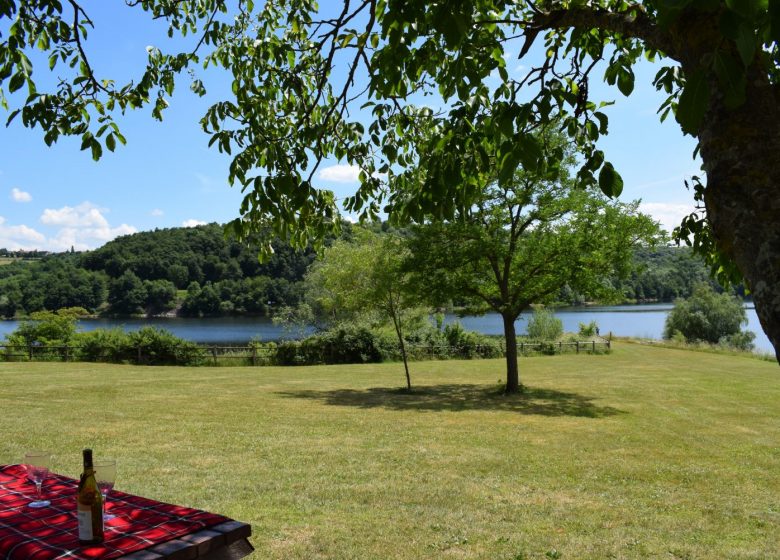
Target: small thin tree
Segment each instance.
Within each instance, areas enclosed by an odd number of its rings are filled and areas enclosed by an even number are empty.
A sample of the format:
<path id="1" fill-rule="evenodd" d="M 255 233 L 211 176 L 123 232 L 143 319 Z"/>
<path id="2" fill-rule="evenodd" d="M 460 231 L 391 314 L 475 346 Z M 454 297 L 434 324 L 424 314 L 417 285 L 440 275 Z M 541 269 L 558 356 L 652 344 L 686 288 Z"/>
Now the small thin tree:
<path id="1" fill-rule="evenodd" d="M 328 325 L 364 317 L 372 313 L 382 322 L 390 322 L 397 337 L 405 373 L 407 390 L 412 390 L 405 339 L 406 318 L 408 313 L 416 305 L 416 300 L 407 287 L 407 274 L 401 269 L 406 255 L 405 245 L 399 237 L 389 233 L 380 235 L 361 228 L 356 230 L 355 240 L 351 242 L 340 240 L 334 243 L 313 266 L 306 278 L 306 302 L 320 322 Z"/>

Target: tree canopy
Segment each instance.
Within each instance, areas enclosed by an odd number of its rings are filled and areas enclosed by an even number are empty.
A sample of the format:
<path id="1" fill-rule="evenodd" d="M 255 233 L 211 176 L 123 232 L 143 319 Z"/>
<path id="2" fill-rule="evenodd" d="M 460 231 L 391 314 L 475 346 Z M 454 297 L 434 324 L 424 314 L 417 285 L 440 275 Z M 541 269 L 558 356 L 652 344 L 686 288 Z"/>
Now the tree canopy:
<path id="1" fill-rule="evenodd" d="M 179 73 L 205 65 L 223 66 L 233 77 L 232 98 L 214 104 L 201 121 L 214 146 L 233 155 L 228 178 L 247 193 L 231 229 L 242 235 L 263 229 L 303 245 L 340 226 L 334 193 L 315 187 L 313 177 L 320 164 L 330 157 L 360 167 L 361 186 L 343 204 L 346 210 L 371 220 L 384 211 L 396 221 L 448 218 L 474 202 L 482 187 L 479 175 L 494 169 L 506 180 L 519 168 L 537 172 L 557 163 L 562 154 L 544 151 L 531 132 L 556 121 L 582 154 L 577 178 L 581 186 L 597 185 L 608 196 L 620 195 L 623 180 L 596 143 L 607 130 L 608 118 L 588 92 L 592 79 L 603 80 L 628 96 L 634 89 L 634 66 L 642 56 L 661 64 L 653 84 L 668 95 L 659 110 L 661 120 L 673 114 L 683 132 L 697 137 L 705 175 L 690 182 L 702 207 L 682 223 L 677 235 L 709 258 L 715 272 L 726 278 L 744 277 L 755 298 L 759 319 L 780 355 L 780 171 L 772 163 L 780 145 L 780 115 L 778 107 L 780 0 L 655 0 L 639 3 L 617 0 L 577 1 L 460 0 L 456 1 L 348 0 L 321 12 L 311 0 L 239 0 L 229 8 L 226 0 L 133 0 L 126 3 L 170 24 L 170 34 L 192 36 L 192 46 L 172 55 L 155 46 L 149 49 L 147 70 L 138 80 L 121 86 L 93 74 L 85 46 L 90 19 L 78 0 L 0 0 L 0 16 L 9 21 L 0 46 L 0 88 L 28 93 L 11 111 L 28 127 L 40 126 L 49 144 L 62 135 L 78 135 L 94 158 L 124 142 L 114 114 L 148 104 L 160 119 Z M 53 92 L 37 91 L 29 51 L 38 49 L 49 55 L 49 67 L 66 73 Z M 538 43 L 545 51 L 543 60 L 518 77 L 506 69 L 505 46 L 518 41 L 522 57 Z M 434 93 L 441 101 L 439 110 L 426 106 L 424 95 Z M 201 94 L 205 86 L 194 73 L 190 87 Z"/>
<path id="2" fill-rule="evenodd" d="M 727 293 L 718 294 L 707 284 L 699 284 L 689 299 L 681 299 L 676 302 L 674 308 L 666 318 L 664 329 L 664 338 L 672 338 L 679 333 L 687 340 L 697 342 L 703 341 L 711 344 L 724 343 L 734 345 L 743 349 L 751 349 L 755 335 L 749 331 L 743 332 L 740 327 L 747 324 L 747 316 L 743 303 L 732 295 Z"/>
<path id="3" fill-rule="evenodd" d="M 472 207 L 460 211 L 452 221 L 434 222 L 415 228 L 410 241 L 412 267 L 418 278 L 418 290 L 428 295 L 434 303 L 444 303 L 456 297 L 469 304 L 469 311 L 480 313 L 492 311 L 502 315 L 506 345 L 507 375 L 506 392 L 517 392 L 520 388 L 516 348 L 515 320 L 532 304 L 554 301 L 564 286 L 607 300 L 622 297 L 608 279 L 626 277 L 631 270 L 633 250 L 636 245 L 654 243 L 659 232 L 653 220 L 637 212 L 636 204 L 623 204 L 612 201 L 600 193 L 577 188 L 564 167 L 544 176 L 519 172 L 504 184 L 499 180 L 489 181 Z"/>
<path id="4" fill-rule="evenodd" d="M 404 261 L 408 256 L 408 251 L 402 239 L 393 234 L 376 234 L 366 229 L 356 231 L 356 239 L 352 242 L 341 240 L 335 242 L 312 267 L 306 278 L 306 301 L 317 314 L 328 318 L 331 325 L 346 320 L 378 313 L 379 323 L 391 323 L 397 339 L 403 361 L 408 391 L 412 389 L 405 343 L 408 315 L 418 305 L 419 297 L 409 286 L 408 273 L 403 270 Z"/>

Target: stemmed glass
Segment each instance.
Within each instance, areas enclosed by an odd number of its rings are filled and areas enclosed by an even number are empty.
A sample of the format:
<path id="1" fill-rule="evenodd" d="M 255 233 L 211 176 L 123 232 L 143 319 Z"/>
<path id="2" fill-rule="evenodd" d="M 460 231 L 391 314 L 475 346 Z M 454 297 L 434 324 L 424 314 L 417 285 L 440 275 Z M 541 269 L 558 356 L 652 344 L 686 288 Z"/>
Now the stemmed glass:
<path id="1" fill-rule="evenodd" d="M 116 460 L 101 460 L 94 463 L 95 477 L 103 498 L 104 515 L 103 513 L 104 520 L 110 520 L 116 516 L 105 513 L 108 495 L 115 483 L 116 475 Z"/>
<path id="2" fill-rule="evenodd" d="M 24 460 L 28 479 L 36 485 L 37 499 L 27 505 L 33 508 L 42 508 L 50 505 L 50 501 L 42 499 L 42 482 L 48 476 L 51 457 L 49 453 L 41 452 L 26 452 Z"/>

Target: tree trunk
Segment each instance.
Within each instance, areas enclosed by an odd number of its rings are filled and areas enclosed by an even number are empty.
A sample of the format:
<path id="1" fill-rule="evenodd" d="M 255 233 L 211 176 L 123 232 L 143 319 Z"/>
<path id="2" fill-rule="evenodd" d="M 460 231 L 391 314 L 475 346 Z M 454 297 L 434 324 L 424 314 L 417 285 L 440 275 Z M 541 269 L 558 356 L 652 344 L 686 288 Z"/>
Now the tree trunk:
<path id="1" fill-rule="evenodd" d="M 506 350 L 506 355 L 507 377 L 505 392 L 508 394 L 521 392 L 522 387 L 520 383 L 519 376 L 515 322 L 516 317 L 506 313 L 502 313 Z"/>
<path id="2" fill-rule="evenodd" d="M 403 333 L 402 322 L 398 308 L 394 303 L 392 293 L 390 295 L 388 308 L 391 314 L 398 339 L 404 367 L 407 385 L 407 390 L 412 391 L 411 382 L 408 364 L 408 360 Z"/>
<path id="3" fill-rule="evenodd" d="M 746 103 L 735 111 L 726 109 L 719 98 L 719 92 L 713 92 L 714 99 L 702 125 L 699 137 L 701 152 L 707 179 L 704 197 L 708 218 L 719 249 L 732 258 L 743 275 L 753 296 L 758 317 L 764 330 L 774 347 L 776 358 L 780 363 L 780 166 L 777 159 L 780 152 L 780 112 L 774 88 L 760 75 L 750 75 L 748 79 Z"/>

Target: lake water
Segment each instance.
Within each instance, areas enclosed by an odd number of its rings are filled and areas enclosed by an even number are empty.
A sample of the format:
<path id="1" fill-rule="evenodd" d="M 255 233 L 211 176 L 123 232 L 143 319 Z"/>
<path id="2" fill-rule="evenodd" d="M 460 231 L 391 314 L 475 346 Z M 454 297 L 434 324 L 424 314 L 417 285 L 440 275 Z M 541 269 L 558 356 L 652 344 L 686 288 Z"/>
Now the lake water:
<path id="1" fill-rule="evenodd" d="M 136 330 L 143 326 L 154 326 L 164 328 L 181 338 L 200 343 L 227 344 L 243 344 L 253 339 L 265 341 L 300 337 L 299 333 L 289 333 L 266 318 L 223 317 L 197 319 L 169 318 L 137 319 L 92 319 L 79 321 L 79 328 L 85 332 L 100 328 L 121 327 L 127 331 Z M 610 332 L 618 336 L 642 337 L 660 339 L 667 314 L 672 308 L 672 304 L 643 304 L 641 305 L 595 306 L 557 309 L 554 314 L 562 321 L 565 332 L 578 332 L 580 323 L 596 321 L 603 336 Z M 446 322 L 459 321 L 467 329 L 489 334 L 503 334 L 502 318 L 496 314 L 487 314 L 479 317 L 464 317 L 446 316 Z M 758 351 L 773 352 L 772 346 L 760 326 L 755 310 L 752 306 L 747 308 L 748 328 L 756 334 L 755 345 Z M 18 321 L 0 321 L 0 340 L 16 328 Z M 525 333 L 529 313 L 524 313 L 515 325 L 519 334 Z"/>

